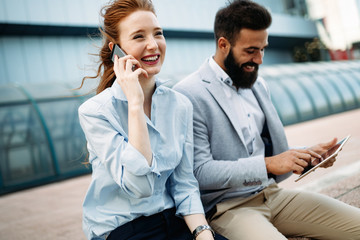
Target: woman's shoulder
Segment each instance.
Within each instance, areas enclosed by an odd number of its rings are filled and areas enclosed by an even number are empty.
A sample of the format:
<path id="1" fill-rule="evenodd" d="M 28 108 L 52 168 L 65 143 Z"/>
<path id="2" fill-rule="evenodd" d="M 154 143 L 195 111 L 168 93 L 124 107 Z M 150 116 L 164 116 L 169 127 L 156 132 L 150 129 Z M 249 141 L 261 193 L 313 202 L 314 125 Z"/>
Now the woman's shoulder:
<path id="1" fill-rule="evenodd" d="M 112 95 L 108 87 L 108 89 L 103 90 L 102 92 L 91 97 L 81 104 L 79 108 L 79 113 L 93 113 L 97 112 L 102 109 L 103 109 L 106 104 L 112 97 Z"/>

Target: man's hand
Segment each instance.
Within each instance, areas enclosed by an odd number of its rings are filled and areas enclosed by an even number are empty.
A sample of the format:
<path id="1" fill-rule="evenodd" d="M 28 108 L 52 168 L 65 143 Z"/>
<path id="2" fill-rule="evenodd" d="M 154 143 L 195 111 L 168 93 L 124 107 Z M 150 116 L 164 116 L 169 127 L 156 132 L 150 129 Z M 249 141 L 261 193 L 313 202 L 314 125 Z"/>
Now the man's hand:
<path id="1" fill-rule="evenodd" d="M 321 143 L 313 146 L 309 148 L 311 150 L 321 155 L 322 155 L 337 144 L 337 138 L 335 138 L 330 141 L 325 143 Z M 338 155 L 336 155 L 328 161 L 323 165 L 321 167 L 327 168 L 332 166 L 336 160 L 336 156 Z M 311 161 L 312 166 L 314 166 L 321 162 L 319 159 L 312 159 L 312 163 Z M 322 158 L 321 160 L 323 160 Z"/>
<path id="2" fill-rule="evenodd" d="M 287 173 L 291 171 L 296 174 L 301 174 L 306 166 L 315 158 L 321 159 L 321 155 L 309 148 L 310 149 L 293 149 L 271 157 L 266 157 L 265 160 L 267 172 L 272 174 L 279 175 Z M 315 149 L 319 150 L 318 148 Z"/>

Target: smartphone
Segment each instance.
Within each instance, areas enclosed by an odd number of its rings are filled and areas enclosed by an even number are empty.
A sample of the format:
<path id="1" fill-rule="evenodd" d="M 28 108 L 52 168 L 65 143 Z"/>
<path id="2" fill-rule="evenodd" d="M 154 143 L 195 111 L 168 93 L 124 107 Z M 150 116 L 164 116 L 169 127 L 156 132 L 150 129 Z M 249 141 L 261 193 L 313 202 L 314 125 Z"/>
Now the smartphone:
<path id="1" fill-rule="evenodd" d="M 126 56 L 127 54 L 118 46 L 120 45 L 115 44 L 112 50 L 111 57 L 112 61 L 114 62 L 115 55 L 116 55 L 120 58 Z"/>
<path id="2" fill-rule="evenodd" d="M 115 55 L 116 55 L 120 58 L 126 56 L 127 54 L 120 48 L 118 44 L 115 44 L 112 50 L 111 57 L 112 61 L 114 62 Z M 135 71 L 137 67 L 135 66 L 137 65 L 133 65 L 132 67 L 132 71 Z"/>

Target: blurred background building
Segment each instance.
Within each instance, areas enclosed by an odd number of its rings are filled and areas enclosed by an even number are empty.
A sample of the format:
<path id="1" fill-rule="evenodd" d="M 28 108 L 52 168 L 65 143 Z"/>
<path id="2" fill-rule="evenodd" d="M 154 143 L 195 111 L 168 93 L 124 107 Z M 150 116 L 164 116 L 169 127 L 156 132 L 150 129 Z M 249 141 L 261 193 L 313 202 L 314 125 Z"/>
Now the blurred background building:
<path id="1" fill-rule="evenodd" d="M 101 40 L 98 36 L 98 28 L 101 21 L 99 14 L 100 9 L 108 0 L 0 0 L 0 194 L 88 173 L 92 170 L 83 164 L 86 159 L 86 143 L 77 118 L 77 107 L 91 95 L 84 95 L 97 86 L 97 80 L 87 80 L 82 90 L 71 90 L 80 86 L 83 77 L 94 74 L 97 61 L 96 53 L 101 45 Z M 288 125 L 354 109 L 360 107 L 360 19 L 359 14 L 360 0 L 255 0 L 270 10 L 273 16 L 273 23 L 269 30 L 269 44 L 260 73 L 268 80 L 274 103 L 284 124 Z M 167 43 L 167 51 L 165 63 L 159 77 L 169 79 L 170 86 L 198 68 L 206 58 L 214 54 L 213 22 L 216 11 L 227 3 L 227 0 L 153 0 L 160 23 L 163 28 Z"/>
<path id="2" fill-rule="evenodd" d="M 360 0 L 348 0 L 344 1 L 336 0 L 307 0 L 309 18 L 315 22 L 319 35 L 319 37 L 329 51 L 332 60 L 356 59 L 360 58 L 359 52 L 360 34 L 360 20 L 359 16 L 360 10 Z"/>

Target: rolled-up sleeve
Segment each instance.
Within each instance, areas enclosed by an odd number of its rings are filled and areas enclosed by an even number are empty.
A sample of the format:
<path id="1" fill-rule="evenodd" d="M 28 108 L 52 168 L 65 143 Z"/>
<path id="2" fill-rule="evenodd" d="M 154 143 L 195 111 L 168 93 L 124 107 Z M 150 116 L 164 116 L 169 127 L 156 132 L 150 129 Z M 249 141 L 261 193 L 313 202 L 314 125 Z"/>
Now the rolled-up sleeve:
<path id="1" fill-rule="evenodd" d="M 105 168 L 109 173 L 114 181 L 119 185 L 121 189 L 131 197 L 138 198 L 148 197 L 152 195 L 154 188 L 154 179 L 159 173 L 156 172 L 156 158 L 153 157 L 152 165 L 150 167 L 144 156 L 131 145 L 128 141 L 125 133 L 115 129 L 115 127 L 111 125 L 108 119 L 101 114 L 100 107 L 96 108 L 94 107 L 95 103 L 94 102 L 83 105 L 79 108 L 79 120 L 86 137 L 90 154 L 90 163 L 93 160 L 98 158 Z"/>
<path id="2" fill-rule="evenodd" d="M 194 176 L 193 169 L 193 135 L 192 112 L 192 108 L 190 103 L 187 113 L 187 119 L 188 119 L 186 131 L 186 135 L 184 144 L 183 149 L 183 154 L 179 165 L 175 169 L 173 173 L 170 177 L 171 187 L 170 185 L 170 190 L 175 202 L 177 210 L 177 215 L 185 216 L 187 215 L 199 213 L 204 213 L 203 207 L 200 199 L 200 195 L 198 186 L 198 182 Z"/>

